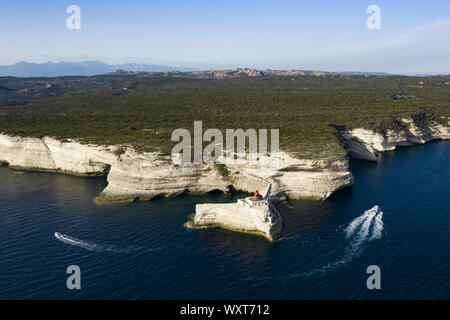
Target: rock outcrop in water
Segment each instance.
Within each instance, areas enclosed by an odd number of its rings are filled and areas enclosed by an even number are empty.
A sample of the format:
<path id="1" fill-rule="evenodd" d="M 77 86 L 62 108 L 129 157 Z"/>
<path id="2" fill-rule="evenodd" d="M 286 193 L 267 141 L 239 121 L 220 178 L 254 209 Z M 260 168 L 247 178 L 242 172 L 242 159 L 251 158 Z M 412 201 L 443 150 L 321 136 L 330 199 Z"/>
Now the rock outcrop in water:
<path id="1" fill-rule="evenodd" d="M 276 166 L 271 157 L 258 166 L 244 165 L 233 165 L 227 166 L 229 174 L 224 177 L 213 164 L 172 164 L 168 158 L 162 158 L 158 153 L 139 153 L 128 147 L 124 153 L 117 152 L 117 146 L 106 147 L 83 144 L 73 141 L 60 141 L 50 137 L 34 138 L 15 137 L 0 133 L 0 164 L 5 164 L 15 168 L 66 173 L 75 175 L 94 176 L 107 176 L 108 185 L 97 198 L 98 202 L 146 200 L 161 196 L 170 197 L 185 193 L 198 194 L 219 190 L 226 192 L 231 189 L 253 192 L 258 189 L 263 190 L 272 182 L 280 192 L 284 192 L 290 199 L 325 199 L 338 190 L 352 185 L 353 177 L 349 169 L 348 158 L 330 160 L 312 160 L 298 159 L 285 152 L 279 152 Z M 435 124 L 420 127 L 410 120 L 404 120 L 405 130 L 401 132 L 389 132 L 384 135 L 364 129 L 341 131 L 343 142 L 351 157 L 376 161 L 378 152 L 392 150 L 399 146 L 421 143 L 436 139 L 450 139 L 449 127 Z"/>
<path id="2" fill-rule="evenodd" d="M 186 223 L 187 227 L 194 228 L 205 228 L 218 227 L 228 229 L 235 231 L 250 233 L 261 235 L 272 241 L 280 238 L 282 233 L 283 225 L 283 220 L 282 216 L 274 202 L 279 202 L 281 198 L 267 198 L 260 200 L 254 200 L 250 197 L 244 199 L 240 199 L 235 203 L 196 204 L 196 213 L 192 216 L 192 220 Z"/>

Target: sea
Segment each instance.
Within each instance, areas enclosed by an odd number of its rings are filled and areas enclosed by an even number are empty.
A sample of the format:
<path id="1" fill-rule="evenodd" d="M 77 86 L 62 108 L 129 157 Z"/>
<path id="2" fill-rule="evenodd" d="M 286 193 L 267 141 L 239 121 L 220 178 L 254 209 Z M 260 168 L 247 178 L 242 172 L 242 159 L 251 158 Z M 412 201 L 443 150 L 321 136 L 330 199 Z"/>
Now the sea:
<path id="1" fill-rule="evenodd" d="M 282 207 L 285 224 L 282 240 L 271 243 L 262 237 L 218 229 L 189 230 L 184 225 L 199 203 L 234 202 L 244 194 L 227 195 L 214 193 L 203 196 L 186 196 L 175 199 L 163 199 L 125 204 L 96 205 L 94 198 L 107 184 L 106 179 L 75 177 L 61 174 L 19 171 L 4 167 L 0 168 L 0 299 L 318 299 L 450 299 L 450 143 L 438 141 L 382 154 L 379 163 L 352 160 L 350 164 L 354 177 L 354 186 L 335 193 L 325 201 L 288 201 Z M 80 289 L 68 289 L 67 282 L 72 275 L 69 266 L 78 266 L 80 271 Z M 366 211 L 377 204 L 381 212 L 372 216 Z M 377 287 L 369 286 L 376 277 Z"/>

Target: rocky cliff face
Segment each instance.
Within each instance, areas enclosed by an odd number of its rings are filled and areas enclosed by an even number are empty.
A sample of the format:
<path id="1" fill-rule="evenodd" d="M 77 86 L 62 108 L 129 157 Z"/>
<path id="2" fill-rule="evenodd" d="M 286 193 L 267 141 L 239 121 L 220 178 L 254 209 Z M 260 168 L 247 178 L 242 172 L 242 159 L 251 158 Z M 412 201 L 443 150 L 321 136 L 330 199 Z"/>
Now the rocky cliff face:
<path id="1" fill-rule="evenodd" d="M 5 164 L 14 168 L 49 171 L 88 176 L 107 176 L 108 185 L 97 198 L 98 202 L 146 200 L 161 196 L 168 197 L 177 196 L 183 193 L 200 194 L 215 190 L 227 191 L 233 188 L 248 192 L 265 189 L 270 182 L 273 186 L 272 194 L 285 193 L 290 199 L 325 199 L 338 190 L 352 185 L 353 177 L 349 169 L 348 159 L 322 160 L 307 160 L 297 159 L 284 152 L 279 153 L 275 162 L 273 158 L 262 159 L 257 166 L 233 164 L 227 165 L 228 175 L 221 174 L 214 164 L 172 164 L 169 159 L 160 157 L 157 153 L 138 153 L 129 148 L 122 154 L 115 152 L 117 147 L 105 147 L 82 144 L 75 141 L 59 141 L 50 137 L 34 138 L 13 137 L 5 134 L 0 134 L 0 164 Z M 368 160 L 376 161 L 379 152 L 393 150 L 397 147 L 421 143 L 436 139 L 450 139 L 450 127 L 436 124 L 420 126 L 413 121 L 404 119 L 404 131 L 397 132 L 389 131 L 385 135 L 364 129 L 341 131 L 343 144 L 351 157 Z"/>
<path id="2" fill-rule="evenodd" d="M 96 198 L 100 202 L 118 201 L 147 200 L 160 196 L 173 197 L 188 192 L 195 194 L 204 193 L 214 190 L 228 191 L 229 183 L 224 180 L 213 166 L 188 164 L 178 165 L 173 165 L 166 159 L 159 159 L 157 154 L 153 153 L 138 154 L 132 150 L 128 150 L 113 163 L 107 178 L 108 182 L 108 187 Z"/>
<path id="3" fill-rule="evenodd" d="M 260 165 L 227 165 L 228 172 L 226 176 L 221 175 L 214 164 L 184 164 L 176 165 L 169 163 L 168 159 L 158 160 L 157 154 L 137 154 L 132 151 L 127 151 L 118 161 L 112 164 L 108 177 L 108 186 L 98 197 L 99 202 L 131 200 L 135 199 L 146 200 L 160 196 L 172 197 L 187 192 L 191 194 L 199 194 L 217 190 L 226 192 L 233 188 L 241 191 L 252 192 L 265 189 L 269 183 L 273 183 L 275 192 L 285 192 L 288 197 L 296 199 L 310 198 L 317 199 L 324 199 L 337 190 L 352 184 L 353 179 L 348 167 L 347 159 L 327 162 L 298 160 L 285 153 L 280 153 L 277 164 L 268 161 Z"/>
<path id="4" fill-rule="evenodd" d="M 37 138 L 28 138 L 16 137 L 0 134 L 0 161 L 14 168 L 43 171 L 58 172 L 66 173 L 75 175 L 92 176 L 106 176 L 115 157 L 113 153 L 102 147 L 84 145 L 73 141 L 67 142 L 62 142 L 49 137 Z"/>
<path id="5" fill-rule="evenodd" d="M 445 140 L 450 138 L 450 127 L 433 123 L 425 125 L 421 125 L 415 122 L 411 119 L 402 119 L 402 130 L 398 131 L 389 131 L 385 134 L 377 133 L 371 130 L 364 129 L 342 130 L 340 132 L 344 146 L 348 151 L 350 157 L 364 160 L 377 161 L 379 152 L 391 151 L 400 146 L 410 146 L 414 144 L 423 144 L 430 141 L 440 139 Z"/>
<path id="6" fill-rule="evenodd" d="M 108 185 L 97 198 L 98 202 L 146 200 L 161 196 L 170 197 L 184 193 L 199 194 L 215 190 L 227 191 L 231 188 L 249 192 L 265 189 L 269 183 L 273 183 L 275 192 L 285 192 L 290 198 L 299 199 L 305 198 L 324 199 L 337 190 L 352 184 L 353 180 L 346 159 L 331 161 L 316 161 L 296 159 L 285 153 L 280 153 L 276 166 L 269 158 L 261 165 L 256 166 L 244 165 L 228 165 L 229 174 L 223 177 L 214 164 L 206 165 L 186 164 L 176 165 L 154 153 L 138 153 L 131 149 L 120 155 L 115 153 L 115 147 L 105 147 L 81 144 L 74 141 L 59 141 L 49 137 L 33 138 L 14 137 L 0 133 L 0 162 L 15 168 L 48 171 L 88 176 L 107 176 Z"/>

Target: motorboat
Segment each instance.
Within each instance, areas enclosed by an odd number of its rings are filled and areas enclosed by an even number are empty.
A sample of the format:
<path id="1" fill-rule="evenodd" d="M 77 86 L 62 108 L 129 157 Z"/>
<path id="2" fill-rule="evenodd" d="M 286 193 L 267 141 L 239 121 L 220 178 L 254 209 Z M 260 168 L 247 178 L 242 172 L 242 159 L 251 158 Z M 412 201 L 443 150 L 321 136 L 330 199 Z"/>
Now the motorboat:
<path id="1" fill-rule="evenodd" d="M 380 210 L 378 205 L 375 205 L 375 206 L 367 211 L 367 212 L 369 215 L 373 215 L 374 216 L 378 214 Z"/>

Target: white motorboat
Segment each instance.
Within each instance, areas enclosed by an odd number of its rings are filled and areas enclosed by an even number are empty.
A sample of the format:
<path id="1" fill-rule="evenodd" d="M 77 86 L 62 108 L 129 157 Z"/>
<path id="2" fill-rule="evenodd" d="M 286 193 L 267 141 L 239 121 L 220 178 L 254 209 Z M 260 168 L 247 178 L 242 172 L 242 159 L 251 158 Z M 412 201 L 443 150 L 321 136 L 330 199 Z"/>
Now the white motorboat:
<path id="1" fill-rule="evenodd" d="M 378 205 L 375 205 L 375 206 L 367 211 L 367 213 L 374 216 L 377 215 L 380 210 Z"/>

